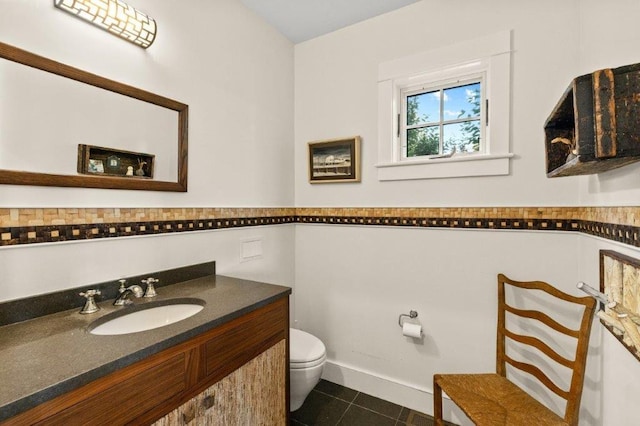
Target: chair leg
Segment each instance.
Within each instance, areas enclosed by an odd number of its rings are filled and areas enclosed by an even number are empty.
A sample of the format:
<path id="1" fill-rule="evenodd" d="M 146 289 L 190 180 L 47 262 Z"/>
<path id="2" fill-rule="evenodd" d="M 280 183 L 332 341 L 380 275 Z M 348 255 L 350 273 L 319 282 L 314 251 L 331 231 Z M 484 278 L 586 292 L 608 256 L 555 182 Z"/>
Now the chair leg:
<path id="1" fill-rule="evenodd" d="M 434 422 L 435 426 L 444 426 L 442 414 L 442 390 L 438 383 L 438 375 L 434 375 L 433 382 L 434 416 Z"/>

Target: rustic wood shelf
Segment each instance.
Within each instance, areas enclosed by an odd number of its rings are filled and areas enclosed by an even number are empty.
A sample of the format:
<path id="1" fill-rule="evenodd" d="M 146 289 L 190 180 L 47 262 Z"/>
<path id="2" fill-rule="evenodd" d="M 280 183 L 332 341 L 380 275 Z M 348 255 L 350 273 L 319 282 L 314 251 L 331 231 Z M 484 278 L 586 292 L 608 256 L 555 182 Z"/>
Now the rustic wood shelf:
<path id="1" fill-rule="evenodd" d="M 126 178 L 149 179 L 153 178 L 155 155 L 88 145 L 78 144 L 78 173 L 100 176 L 114 176 Z"/>
<path id="2" fill-rule="evenodd" d="M 548 177 L 594 174 L 620 167 L 640 160 L 640 63 L 612 69 L 604 69 L 575 78 L 557 103 L 544 125 L 547 173 Z"/>

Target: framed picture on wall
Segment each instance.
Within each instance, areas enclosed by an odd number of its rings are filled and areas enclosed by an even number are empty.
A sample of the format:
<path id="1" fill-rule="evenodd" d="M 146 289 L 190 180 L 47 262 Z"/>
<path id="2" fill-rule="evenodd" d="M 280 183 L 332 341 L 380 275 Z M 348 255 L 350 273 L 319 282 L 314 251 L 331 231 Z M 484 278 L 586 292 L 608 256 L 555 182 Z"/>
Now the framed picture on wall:
<path id="1" fill-rule="evenodd" d="M 89 159 L 88 168 L 87 172 L 90 173 L 104 173 L 104 168 L 103 161 L 98 159 Z"/>
<path id="2" fill-rule="evenodd" d="M 320 141 L 308 142 L 309 179 L 310 183 L 360 182 L 360 136 Z"/>

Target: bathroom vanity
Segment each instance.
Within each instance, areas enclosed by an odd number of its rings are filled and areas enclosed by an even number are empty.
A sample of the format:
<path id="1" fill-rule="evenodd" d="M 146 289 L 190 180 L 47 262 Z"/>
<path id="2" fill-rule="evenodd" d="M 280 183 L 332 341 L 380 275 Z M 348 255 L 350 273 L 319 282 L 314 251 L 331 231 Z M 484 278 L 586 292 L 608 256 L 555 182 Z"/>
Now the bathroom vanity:
<path id="1" fill-rule="evenodd" d="M 288 423 L 289 392 L 288 344 L 289 324 L 288 304 L 289 288 L 227 277 L 210 275 L 159 288 L 157 300 L 187 297 L 205 301 L 204 309 L 196 315 L 173 324 L 137 333 L 107 336 L 94 335 L 89 332 L 92 322 L 123 307 L 111 307 L 112 300 L 97 303 L 102 309 L 94 314 L 80 315 L 76 309 L 1 327 L 0 362 L 0 417 L 2 425 L 24 425 L 155 424 L 159 426 L 182 424 L 259 424 L 276 425 Z M 137 298 L 135 304 L 152 303 Z"/>

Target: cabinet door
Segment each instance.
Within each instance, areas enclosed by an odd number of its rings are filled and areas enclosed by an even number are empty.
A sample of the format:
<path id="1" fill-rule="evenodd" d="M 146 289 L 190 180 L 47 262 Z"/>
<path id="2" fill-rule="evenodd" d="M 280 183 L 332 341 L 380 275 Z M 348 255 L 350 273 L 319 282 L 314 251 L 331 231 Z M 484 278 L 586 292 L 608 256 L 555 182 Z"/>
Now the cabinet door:
<path id="1" fill-rule="evenodd" d="M 151 365 L 139 364 L 111 375 L 100 381 L 92 383 L 26 413 L 8 420 L 7 424 L 44 426 L 49 425 L 81 426 L 96 425 L 122 425 L 127 423 L 163 402 L 176 396 L 187 388 L 185 353 L 179 353 L 169 358 L 159 356 L 151 361 Z"/>
<path id="2" fill-rule="evenodd" d="M 288 311 L 288 302 L 285 298 L 246 315 L 224 326 L 218 328 L 215 335 L 209 337 L 203 346 L 202 361 L 204 370 L 202 378 L 210 383 L 217 382 L 278 342 L 286 336 L 289 324 Z"/>
<path id="3" fill-rule="evenodd" d="M 248 425 L 285 425 L 287 412 L 285 391 L 286 387 L 286 371 L 288 367 L 286 357 L 286 340 L 281 341 L 256 357 L 218 382 L 156 422 L 154 426 L 196 425 L 217 426 Z"/>

